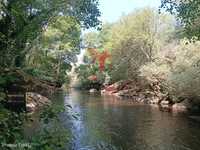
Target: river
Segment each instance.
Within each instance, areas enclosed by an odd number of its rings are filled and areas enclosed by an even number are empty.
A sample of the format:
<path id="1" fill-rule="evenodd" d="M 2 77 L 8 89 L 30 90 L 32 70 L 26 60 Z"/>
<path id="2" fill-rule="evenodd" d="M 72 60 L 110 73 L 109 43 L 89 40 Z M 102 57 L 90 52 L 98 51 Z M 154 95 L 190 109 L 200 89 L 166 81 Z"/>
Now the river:
<path id="1" fill-rule="evenodd" d="M 71 150 L 105 150 L 103 149 L 112 150 L 200 150 L 200 123 L 189 119 L 188 115 L 181 113 L 160 111 L 159 108 L 148 105 L 135 103 L 130 100 L 120 100 L 110 96 L 102 96 L 99 94 L 91 94 L 74 90 L 70 90 L 70 91 L 58 94 L 53 98 L 55 103 L 59 105 L 66 105 L 70 104 L 73 108 L 72 111 L 67 111 L 61 115 L 62 122 L 65 127 L 69 128 L 74 137 L 71 142 Z M 78 113 L 78 119 L 67 119 L 68 113 Z"/>

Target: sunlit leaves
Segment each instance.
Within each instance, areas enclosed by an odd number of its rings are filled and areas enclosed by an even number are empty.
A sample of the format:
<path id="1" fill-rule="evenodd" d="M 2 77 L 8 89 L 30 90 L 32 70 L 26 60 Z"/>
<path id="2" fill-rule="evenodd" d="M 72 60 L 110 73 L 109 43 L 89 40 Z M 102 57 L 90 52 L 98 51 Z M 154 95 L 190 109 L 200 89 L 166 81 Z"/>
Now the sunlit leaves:
<path id="1" fill-rule="evenodd" d="M 200 13 L 200 1 L 198 0 L 162 0 L 162 3 L 161 8 L 163 8 L 170 12 L 171 13 L 176 15 L 181 21 L 183 26 L 184 26 L 186 34 L 190 37 L 195 36 L 200 37 L 200 30 L 199 32 L 200 24 L 199 26 L 200 21 L 199 17 Z"/>
<path id="2" fill-rule="evenodd" d="M 1 17 L 0 24 L 0 36 L 1 34 L 0 45 L 2 50 L 0 57 L 1 63 L 6 66 L 14 65 L 21 66 L 24 62 L 24 55 L 28 53 L 30 48 L 35 44 L 34 40 L 39 37 L 46 27 L 53 23 L 57 22 L 57 27 L 53 27 L 55 28 L 60 27 L 60 32 L 66 31 L 65 28 L 68 28 L 68 23 L 63 20 L 67 19 L 70 23 L 74 22 L 76 25 L 72 24 L 73 27 L 77 27 L 77 24 L 85 28 L 94 27 L 98 26 L 100 23 L 99 19 L 100 13 L 98 9 L 98 0 L 88 0 L 84 1 L 80 0 L 22 0 L 18 1 L 8 1 L 5 4 L 4 1 L 1 1 L 0 6 L 0 13 Z M 70 35 L 74 36 L 68 36 L 68 41 L 71 40 L 72 48 L 78 42 L 70 37 L 78 36 L 76 31 L 75 33 L 73 29 L 70 29 Z M 58 16 L 73 18 L 70 22 L 68 18 L 60 19 L 60 22 L 56 21 Z"/>
<path id="3" fill-rule="evenodd" d="M 73 51 L 73 49 L 78 49 L 80 44 L 80 26 L 78 22 L 73 17 L 59 16 L 53 23 L 49 24 L 49 25 L 44 33 L 43 40 L 45 45 L 50 48 L 51 46 L 51 49 L 61 49 L 67 51 Z"/>

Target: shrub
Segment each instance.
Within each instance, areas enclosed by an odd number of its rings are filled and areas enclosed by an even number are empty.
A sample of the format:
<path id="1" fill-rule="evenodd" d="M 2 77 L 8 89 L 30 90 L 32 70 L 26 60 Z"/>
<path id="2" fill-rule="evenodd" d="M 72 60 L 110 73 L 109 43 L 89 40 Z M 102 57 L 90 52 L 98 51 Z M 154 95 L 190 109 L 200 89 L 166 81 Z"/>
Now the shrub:
<path id="1" fill-rule="evenodd" d="M 0 106 L 0 127 L 1 125 L 0 134 L 0 149 L 5 150 L 14 150 L 12 149 L 28 150 L 26 149 L 36 150 L 40 149 L 45 150 L 53 149 L 62 150 L 66 148 L 70 143 L 71 134 L 70 133 L 68 129 L 64 128 L 59 117 L 60 114 L 65 111 L 65 109 L 57 106 L 55 107 L 49 106 L 45 107 L 43 111 L 41 111 L 39 116 L 38 121 L 40 121 L 41 126 L 39 130 L 29 137 L 29 136 L 25 135 L 24 130 L 24 124 L 27 123 L 32 122 L 32 118 L 26 114 L 22 112 L 20 113 L 13 112 L 6 109 L 1 105 Z M 17 145 L 21 143 L 27 143 L 28 145 L 24 147 L 17 147 L 12 148 L 8 145 L 11 144 Z M 68 110 L 66 111 L 71 111 L 71 106 L 68 106 Z M 77 117 L 75 113 L 74 118 Z"/>
<path id="2" fill-rule="evenodd" d="M 153 57 L 161 47 L 163 45 L 170 40 L 171 36 L 173 35 L 174 27 L 172 23 L 172 17 L 165 14 L 159 14 L 154 10 L 149 8 L 145 8 L 135 12 L 134 12 L 126 16 L 122 17 L 120 21 L 114 24 L 111 34 L 112 34 L 112 64 L 113 68 L 111 74 L 112 80 L 116 81 L 122 79 L 136 79 L 139 73 L 139 69 L 148 62 L 152 62 Z"/>
<path id="3" fill-rule="evenodd" d="M 163 79 L 162 85 L 170 94 L 172 96 L 178 99 L 182 98 L 191 100 L 194 103 L 200 103 L 200 68 L 200 41 L 198 41 L 194 39 L 190 40 L 190 41 L 186 39 L 180 41 L 180 43 L 171 50 L 166 50 L 161 52 L 155 56 L 156 60 L 143 66 L 140 70 L 141 74 L 140 75 L 144 77 L 150 82 L 152 82 L 155 78 L 159 78 Z"/>

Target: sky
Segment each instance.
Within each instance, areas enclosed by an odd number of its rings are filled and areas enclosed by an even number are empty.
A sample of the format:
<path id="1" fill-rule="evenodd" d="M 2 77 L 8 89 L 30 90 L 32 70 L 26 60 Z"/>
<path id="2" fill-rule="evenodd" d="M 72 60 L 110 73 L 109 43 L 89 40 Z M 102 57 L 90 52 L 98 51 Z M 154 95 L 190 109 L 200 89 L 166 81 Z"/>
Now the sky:
<path id="1" fill-rule="evenodd" d="M 135 10 L 136 9 L 143 7 L 149 6 L 150 7 L 159 7 L 160 3 L 160 0 L 100 0 L 100 10 L 102 14 L 101 19 L 104 22 L 114 22 L 118 20 L 123 14 L 127 14 Z"/>

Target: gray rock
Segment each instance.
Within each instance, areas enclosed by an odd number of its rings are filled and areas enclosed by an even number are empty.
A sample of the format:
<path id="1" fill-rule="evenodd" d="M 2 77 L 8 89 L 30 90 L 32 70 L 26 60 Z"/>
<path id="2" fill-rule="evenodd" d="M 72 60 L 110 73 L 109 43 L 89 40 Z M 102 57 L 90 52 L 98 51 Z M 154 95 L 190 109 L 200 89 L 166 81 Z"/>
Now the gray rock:
<path id="1" fill-rule="evenodd" d="M 51 103 L 51 101 L 47 98 L 37 93 L 29 92 L 27 92 L 26 95 L 26 105 L 27 111 L 30 111 L 28 112 L 36 110 L 38 107 L 41 107 L 45 105 L 50 105 Z"/>
<path id="2" fill-rule="evenodd" d="M 159 104 L 164 105 L 169 105 L 169 101 L 161 101 L 161 103 Z"/>
<path id="3" fill-rule="evenodd" d="M 96 93 L 98 91 L 95 89 L 90 89 L 89 92 L 92 93 Z"/>
<path id="4" fill-rule="evenodd" d="M 173 111 L 187 111 L 187 108 L 185 104 L 183 103 L 177 103 L 172 106 Z"/>

